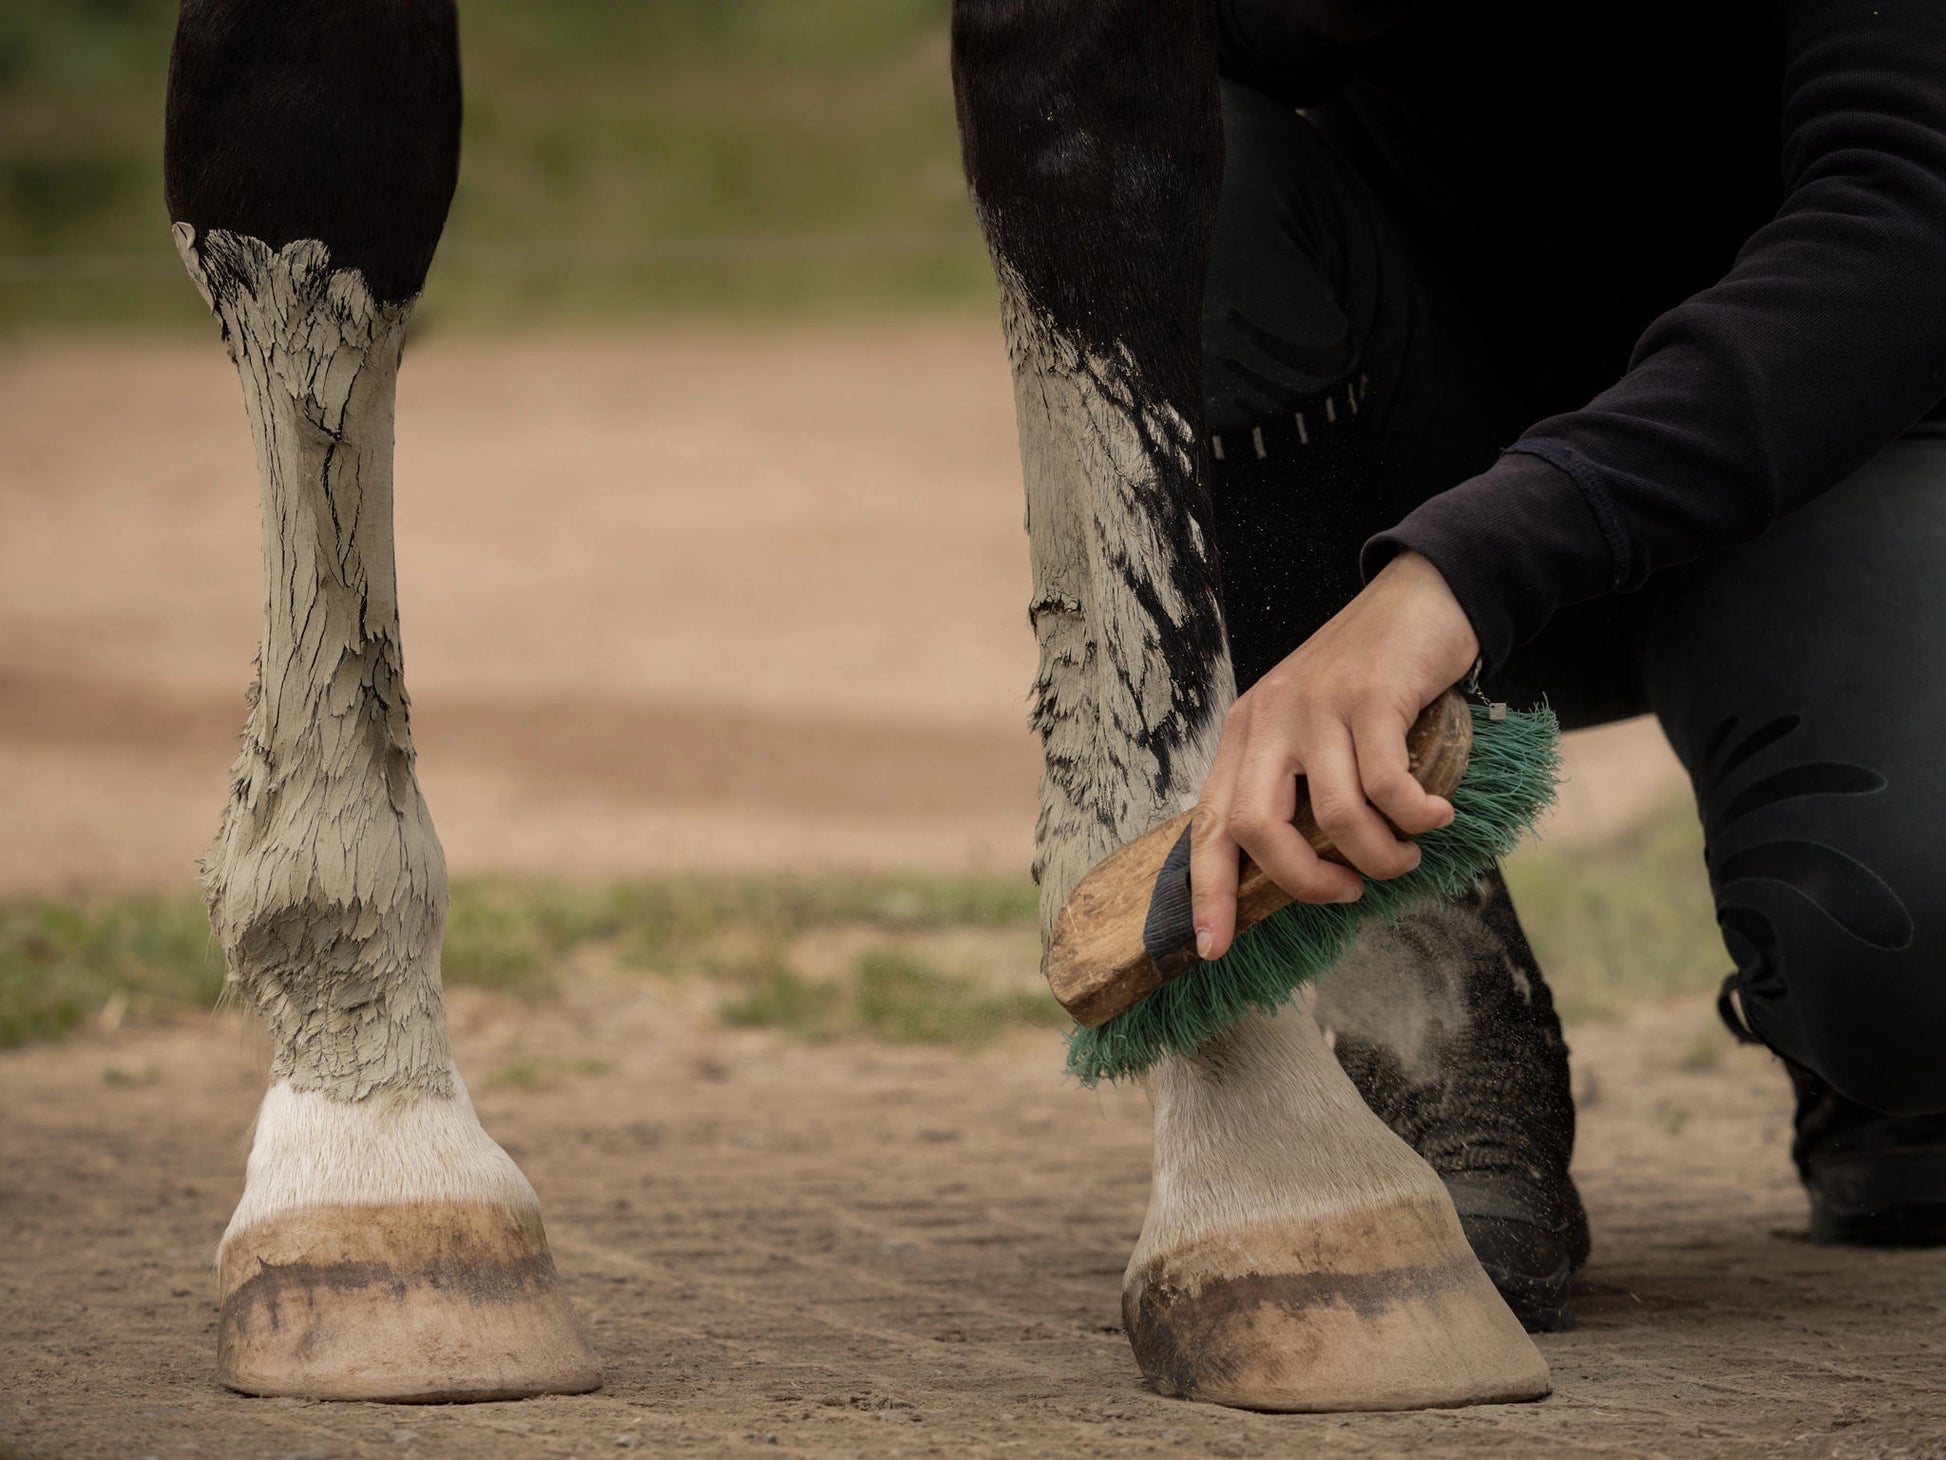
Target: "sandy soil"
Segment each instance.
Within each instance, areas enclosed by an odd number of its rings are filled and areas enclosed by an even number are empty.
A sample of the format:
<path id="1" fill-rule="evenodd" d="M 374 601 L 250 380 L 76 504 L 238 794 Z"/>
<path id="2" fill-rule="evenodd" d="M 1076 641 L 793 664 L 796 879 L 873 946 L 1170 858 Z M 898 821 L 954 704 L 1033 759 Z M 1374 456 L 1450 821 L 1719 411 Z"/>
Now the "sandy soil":
<path id="1" fill-rule="evenodd" d="M 1118 1280 L 1147 1196 L 1147 1115 L 1137 1094 L 1062 1089 L 1054 1036 L 1028 1035 L 974 1056 L 848 1044 L 811 1048 L 765 1033 L 727 1033 L 656 987 L 578 985 L 562 1005 L 533 1015 L 466 992 L 455 999 L 456 1042 L 487 1125 L 520 1159 L 543 1197 L 559 1266 L 609 1368 L 608 1388 L 593 1398 L 418 1409 L 245 1400 L 213 1385 L 214 1288 L 206 1263 L 235 1196 L 261 1064 L 234 1028 L 221 1022 L 125 1033 L 0 1058 L 0 1432 L 32 1456 L 464 1457 L 468 1460 L 606 1454 L 873 1456 L 1682 1455 L 1894 1457 L 1946 1455 L 1946 1254 L 1837 1251 L 1809 1246 L 1786 1154 L 1784 1083 L 1763 1055 L 1726 1046 L 1709 1068 L 1679 1056 L 1710 1016 L 1701 1004 L 1675 1004 L 1575 1032 L 1583 1138 L 1579 1167 L 1598 1243 L 1581 1285 L 1579 1331 L 1543 1340 L 1557 1392 L 1541 1404 L 1389 1416 L 1270 1417 L 1170 1401 L 1142 1390 L 1117 1325 Z M 543 1071 L 540 1089 L 495 1077 L 510 1067 Z"/>
<path id="2" fill-rule="evenodd" d="M 972 324 L 750 334 L 688 332 L 619 340 L 414 345 L 402 378 L 397 479 L 401 600 L 422 778 L 454 870 L 512 869 L 595 877 L 674 868 L 913 867 L 1012 871 L 1027 865 L 1039 755 L 1023 725 L 1034 659 L 1011 399 L 997 327 Z M 34 342 L 0 352 L 0 785 L 9 835 L 0 841 L 0 891 L 183 885 L 216 826 L 260 627 L 255 471 L 234 375 L 215 340 L 150 344 Z M 1657 731 L 1643 722 L 1578 737 L 1558 832 L 1598 836 L 1665 794 L 1679 775 Z"/>

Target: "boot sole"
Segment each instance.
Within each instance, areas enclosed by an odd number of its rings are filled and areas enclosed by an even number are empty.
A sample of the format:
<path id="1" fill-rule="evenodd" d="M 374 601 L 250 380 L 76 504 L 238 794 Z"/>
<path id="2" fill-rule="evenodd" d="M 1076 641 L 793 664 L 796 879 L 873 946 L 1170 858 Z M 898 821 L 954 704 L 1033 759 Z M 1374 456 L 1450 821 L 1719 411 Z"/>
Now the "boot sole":
<path id="1" fill-rule="evenodd" d="M 1548 1222 L 1529 1214 L 1544 1209 L 1542 1194 L 1519 1183 L 1488 1184 L 1461 1180 L 1448 1183 L 1469 1244 L 1501 1296 L 1529 1334 L 1563 1332 L 1575 1326 L 1572 1276 L 1589 1258 L 1591 1243 L 1585 1210 L 1571 1184 L 1566 1187 L 1571 1206 L 1568 1217 Z"/>
<path id="2" fill-rule="evenodd" d="M 1946 1246 L 1946 1204 L 1873 1211 L 1840 1210 L 1813 1197 L 1809 1237 L 1818 1244 L 1897 1248 L 1929 1248 Z"/>
<path id="3" fill-rule="evenodd" d="M 1462 1213 L 1462 1225 L 1470 1245 L 1493 1284 L 1527 1333 L 1552 1333 L 1570 1330 L 1574 1323 L 1572 1276 L 1576 1266 L 1567 1234 L 1527 1222 L 1498 1218 L 1469 1217 Z"/>
<path id="4" fill-rule="evenodd" d="M 1552 1273 L 1539 1276 L 1527 1273 L 1513 1273 L 1483 1262 L 1487 1275 L 1527 1333 L 1552 1333 L 1570 1331 L 1575 1325 L 1571 1263 L 1564 1257 L 1559 1267 Z"/>
<path id="5" fill-rule="evenodd" d="M 1813 1167 L 1806 1184 L 1810 1199 L 1810 1239 L 1818 1244 L 1918 1248 L 1946 1246 L 1946 1155 L 1930 1152 L 1914 1155 L 1888 1154 L 1875 1158 L 1821 1163 Z"/>

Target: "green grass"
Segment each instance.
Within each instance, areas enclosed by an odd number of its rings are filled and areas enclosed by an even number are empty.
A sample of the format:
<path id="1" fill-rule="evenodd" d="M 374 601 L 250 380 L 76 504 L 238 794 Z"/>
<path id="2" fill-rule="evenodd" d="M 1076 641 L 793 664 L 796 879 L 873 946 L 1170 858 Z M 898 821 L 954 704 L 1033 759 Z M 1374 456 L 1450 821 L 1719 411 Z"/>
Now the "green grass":
<path id="1" fill-rule="evenodd" d="M 1027 994 L 990 991 L 971 978 L 942 973 L 908 951 L 892 948 L 869 953 L 858 961 L 854 1007 L 859 1029 L 890 1042 L 911 1044 L 986 1043 L 1015 1024 L 1063 1028 L 1069 1021 L 1051 997 L 1042 992 Z"/>
<path id="2" fill-rule="evenodd" d="M 448 981 L 534 996 L 551 993 L 556 968 L 576 949 L 607 944 L 626 966 L 665 972 L 744 977 L 753 958 L 761 969 L 770 952 L 815 929 L 861 924 L 893 934 L 954 928 L 997 928 L 1031 924 L 1036 916 L 1035 889 L 1023 880 L 884 876 L 868 878 L 759 878 L 689 877 L 585 887 L 527 879 L 475 879 L 456 884 L 442 961 Z"/>
<path id="3" fill-rule="evenodd" d="M 447 983 L 542 1000 L 584 967 L 605 976 L 654 977 L 697 983 L 727 1022 L 817 1039 L 853 1034 L 899 1043 L 978 1045 L 1013 1027 L 1063 1022 L 1034 975 L 1035 892 L 1025 880 L 908 875 L 861 878 L 680 877 L 588 887 L 512 878 L 463 879 L 455 885 L 443 961 Z M 1609 1017 L 1641 998 L 1713 990 L 1728 965 L 1715 929 L 1693 813 L 1674 804 L 1609 844 L 1569 848 L 1528 845 L 1507 867 L 1517 905 L 1566 1018 Z M 60 1037 L 109 1008 L 134 1020 L 172 1009 L 208 1009 L 221 989 L 222 964 L 198 898 L 0 902 L 0 1048 Z"/>
<path id="4" fill-rule="evenodd" d="M 748 991 L 725 999 L 718 1010 L 724 1021 L 732 1026 L 776 1028 L 808 1039 L 829 1038 L 848 1022 L 848 1001 L 845 991 L 833 984 L 809 981 L 781 960 L 765 968 L 751 970 L 753 985 Z"/>
<path id="5" fill-rule="evenodd" d="M 552 1060 L 520 1060 L 491 1070 L 484 1079 L 486 1088 L 529 1091 L 552 1088 L 568 1078 L 578 1076 L 594 1076 L 608 1073 L 613 1068 L 609 1062 L 597 1059 Z"/>
<path id="6" fill-rule="evenodd" d="M 1564 1018 L 1606 1017 L 1647 996 L 1715 991 L 1730 966 L 1716 924 L 1704 866 L 1702 838 L 1692 806 L 1684 799 L 1671 803 L 1623 835 L 1605 843 L 1559 849 L 1531 842 L 1510 860 L 1505 871 L 1518 910 Z"/>
<path id="7" fill-rule="evenodd" d="M 584 957 L 602 967 L 708 980 L 749 1005 L 741 1021 L 825 1033 L 852 1026 L 896 1039 L 925 1039 L 959 1016 L 973 1029 L 990 1027 L 1015 996 L 983 995 L 957 974 L 941 975 L 936 1010 L 927 1008 L 922 964 L 868 963 L 861 973 L 859 1003 L 828 1028 L 810 1015 L 809 1004 L 825 997 L 788 965 L 794 942 L 824 929 L 850 929 L 889 949 L 926 935 L 962 930 L 1030 930 L 1036 918 L 1034 889 L 1023 879 L 883 876 L 864 878 L 676 878 L 588 887 L 512 878 L 463 879 L 455 884 L 442 957 L 445 982 L 537 1001 L 556 994 L 563 972 Z M 78 903 L 30 900 L 0 903 L 0 1048 L 59 1037 L 111 1006 L 135 1019 L 161 1010 L 211 1007 L 221 991 L 224 967 L 199 898 L 189 893 L 175 897 L 104 899 Z M 1056 1017 L 1051 1000 L 1035 993 L 1043 1021 Z M 782 981 L 768 1004 L 759 996 L 772 976 Z"/>
<path id="8" fill-rule="evenodd" d="M 216 1000 L 223 982 L 222 954 L 212 939 L 200 899 L 188 897 L 162 900 L 126 900 L 79 906 L 45 901 L 0 904 L 0 1048 L 59 1037 L 111 1006 L 137 1016 L 168 1007 L 208 1007 Z"/>
<path id="9" fill-rule="evenodd" d="M 911 949 L 894 944 L 871 950 L 858 957 L 847 980 L 811 981 L 784 962 L 768 967 L 748 992 L 726 999 L 719 1009 L 724 1021 L 735 1026 L 776 1028 L 805 1038 L 820 1039 L 857 1032 L 889 1043 L 980 1046 L 1016 1026 L 1065 1027 L 1067 1017 L 1046 993 L 996 989 L 978 976 L 944 971 Z"/>
<path id="10" fill-rule="evenodd" d="M 437 326 L 596 325 L 679 312 L 770 317 L 987 301 L 991 280 L 957 165 L 944 0 L 460 0 L 466 103 L 460 188 L 420 315 Z M 10 0 L 0 8 L 0 328 L 125 322 L 209 327 L 172 251 L 161 193 L 162 104 L 176 0 Z"/>

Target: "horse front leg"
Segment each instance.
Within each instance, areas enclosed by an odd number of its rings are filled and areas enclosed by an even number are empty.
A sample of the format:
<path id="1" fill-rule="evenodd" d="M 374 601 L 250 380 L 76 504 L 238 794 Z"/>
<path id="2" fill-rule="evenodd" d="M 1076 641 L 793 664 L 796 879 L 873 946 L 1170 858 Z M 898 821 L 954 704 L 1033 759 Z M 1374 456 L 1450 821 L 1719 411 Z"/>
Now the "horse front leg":
<path id="1" fill-rule="evenodd" d="M 1110 850 L 1195 801 L 1235 687 L 1223 629 L 1201 445 L 1199 311 L 1208 240 L 1222 172 L 1213 8 L 1200 0 L 958 0 L 954 14 L 954 71 L 967 175 L 998 279 L 1015 390 L 1034 578 L 1031 614 L 1042 651 L 1033 714 L 1046 753 L 1036 848 L 1045 929 L 1084 870 Z M 1331 1054 L 1307 1004 L 1246 1022 L 1190 1059 L 1164 1061 L 1146 1082 L 1155 1118 L 1152 1202 L 1123 1285 L 1125 1326 L 1144 1374 L 1163 1391 L 1259 1409 L 1387 1408 L 1537 1397 L 1548 1389 L 1546 1366 L 1472 1257 L 1439 1178 L 1366 1108 Z"/>
<path id="2" fill-rule="evenodd" d="M 167 143 L 167 195 L 184 264 L 217 318 L 241 380 L 260 479 L 266 597 L 259 674 L 221 831 L 203 871 L 213 924 L 227 955 L 229 993 L 267 1022 L 274 1054 L 241 1199 L 219 1249 L 219 1377 L 246 1393 L 370 1399 L 480 1399 L 595 1388 L 601 1376 L 559 1289 L 532 1187 L 477 1121 L 449 1050 L 438 963 L 447 894 L 443 856 L 415 778 L 400 646 L 391 531 L 394 385 L 409 315 L 442 226 L 458 160 L 457 42 L 451 0 L 344 0 L 296 7 L 277 0 L 186 0 L 172 58 Z"/>

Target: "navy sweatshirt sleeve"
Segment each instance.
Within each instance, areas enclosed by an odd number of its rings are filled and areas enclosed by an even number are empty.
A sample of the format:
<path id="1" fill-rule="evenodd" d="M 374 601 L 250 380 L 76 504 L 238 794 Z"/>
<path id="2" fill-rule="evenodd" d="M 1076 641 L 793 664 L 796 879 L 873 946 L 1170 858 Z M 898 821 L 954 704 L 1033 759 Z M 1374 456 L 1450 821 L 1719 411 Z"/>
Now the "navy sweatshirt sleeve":
<path id="1" fill-rule="evenodd" d="M 1486 472 L 1436 496 L 1364 547 L 1367 578 L 1400 549 L 1418 550 L 1440 569 L 1471 619 L 1489 665 L 1499 664 L 1567 604 L 1638 587 L 1654 572 L 1761 534 L 1777 517 L 1836 485 L 1946 396 L 1946 4 L 1939 0 L 1794 0 L 1789 9 L 1783 100 L 1784 201 L 1776 216 L 1746 242 L 1726 277 L 1654 320 L 1640 338 L 1624 377 L 1581 409 L 1537 422 Z"/>

